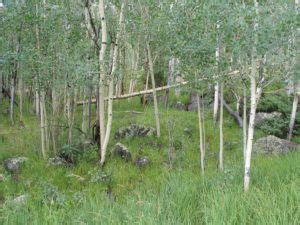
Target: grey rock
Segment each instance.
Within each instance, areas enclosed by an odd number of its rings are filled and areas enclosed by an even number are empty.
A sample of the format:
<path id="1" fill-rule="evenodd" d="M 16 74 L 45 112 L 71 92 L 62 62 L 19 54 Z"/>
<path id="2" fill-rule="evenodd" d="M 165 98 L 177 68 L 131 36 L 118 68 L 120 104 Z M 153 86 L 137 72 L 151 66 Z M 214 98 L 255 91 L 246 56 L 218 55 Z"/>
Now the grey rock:
<path id="1" fill-rule="evenodd" d="M 295 143 L 270 135 L 271 136 L 264 137 L 257 140 L 253 147 L 253 151 L 258 153 L 271 154 L 285 154 L 294 150 L 295 150 L 299 149 L 299 145 Z"/>
<path id="2" fill-rule="evenodd" d="M 18 172 L 21 168 L 22 164 L 28 160 L 28 158 L 24 157 L 13 157 L 15 158 L 10 158 L 5 160 L 4 163 L 4 168 L 9 172 L 14 172 L 12 173 Z"/>
<path id="3" fill-rule="evenodd" d="M 184 131 L 184 133 L 190 136 L 191 134 L 192 136 L 192 129 L 188 128 L 185 128 Z"/>
<path id="4" fill-rule="evenodd" d="M 142 157 L 138 157 L 135 162 L 136 165 L 141 168 L 144 167 L 146 167 L 149 163 L 150 165 L 150 161 L 148 157 L 146 156 L 140 156 Z"/>
<path id="5" fill-rule="evenodd" d="M 68 164 L 66 160 L 60 157 L 56 157 L 52 158 L 49 158 L 48 163 L 53 166 L 67 166 Z"/>
<path id="6" fill-rule="evenodd" d="M 179 101 L 177 102 L 173 105 L 174 108 L 178 110 L 185 111 L 187 109 L 186 105 Z"/>
<path id="7" fill-rule="evenodd" d="M 128 149 L 127 148 L 127 147 L 120 143 L 117 143 L 115 146 L 114 152 L 116 156 L 117 155 L 121 157 L 121 158 L 127 161 L 131 161 L 132 157 L 132 156 Z"/>
<path id="8" fill-rule="evenodd" d="M 123 127 L 119 128 L 115 134 L 115 138 L 117 139 L 135 137 L 139 137 L 154 136 L 156 132 L 156 130 L 155 129 L 151 127 L 147 127 L 135 124 L 133 124 L 127 127 Z"/>
<path id="9" fill-rule="evenodd" d="M 28 201 L 29 196 L 28 194 L 24 194 L 22 195 L 21 195 L 12 200 L 10 203 L 14 205 L 18 205 L 26 203 L 27 199 Z"/>
<path id="10" fill-rule="evenodd" d="M 0 182 L 4 181 L 5 180 L 5 176 L 2 174 L 0 174 Z"/>
<path id="11" fill-rule="evenodd" d="M 255 125 L 258 125 L 262 123 L 267 120 L 275 118 L 280 118 L 282 115 L 282 113 L 278 112 L 267 113 L 263 112 L 258 112 L 256 115 L 255 121 Z"/>

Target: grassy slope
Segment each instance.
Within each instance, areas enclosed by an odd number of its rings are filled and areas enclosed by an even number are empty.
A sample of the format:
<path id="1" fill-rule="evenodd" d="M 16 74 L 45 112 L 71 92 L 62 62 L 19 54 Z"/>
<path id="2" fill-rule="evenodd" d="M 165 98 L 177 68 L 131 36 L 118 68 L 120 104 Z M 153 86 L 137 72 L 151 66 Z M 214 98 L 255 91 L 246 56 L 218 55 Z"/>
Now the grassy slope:
<path id="1" fill-rule="evenodd" d="M 198 133 L 196 113 L 182 112 L 171 110 L 161 110 L 162 134 L 161 139 L 153 138 L 136 138 L 120 141 L 130 149 L 134 158 L 140 155 L 147 155 L 151 160 L 151 166 L 145 169 L 140 170 L 131 163 L 126 163 L 110 155 L 104 172 L 98 171 L 96 164 L 97 155 L 95 151 L 88 151 L 84 154 L 76 167 L 70 168 L 55 168 L 47 166 L 36 154 L 39 150 L 39 132 L 35 119 L 29 115 L 25 117 L 26 130 L 18 130 L 18 126 L 11 127 L 8 121 L 1 119 L 0 128 L 0 162 L 9 156 L 22 155 L 28 156 L 30 160 L 24 167 L 17 182 L 10 177 L 0 184 L 0 198 L 8 200 L 25 193 L 31 195 L 25 206 L 13 207 L 9 204 L 0 205 L 0 224 L 184 224 L 300 224 L 299 216 L 300 156 L 299 152 L 292 153 L 285 156 L 262 156 L 254 155 L 252 166 L 252 184 L 250 193 L 246 195 L 242 191 L 243 173 L 242 150 L 241 145 L 242 139 L 241 132 L 232 119 L 226 116 L 225 123 L 225 172 L 220 174 L 217 170 L 218 130 L 213 129 L 210 113 L 206 115 L 206 126 L 208 154 L 207 164 L 208 168 L 205 177 L 201 177 L 199 173 Z M 132 123 L 150 125 L 154 124 L 153 111 L 151 107 L 144 109 L 135 101 L 130 102 L 124 101 L 114 104 L 115 111 L 113 126 L 113 133 L 118 127 Z M 177 146 L 173 168 L 167 167 L 168 136 L 167 131 L 168 121 L 174 121 L 173 135 Z M 116 202 L 111 201 L 107 196 L 106 191 L 108 183 L 112 186 L 112 190 L 116 198 Z M 125 111 L 133 108 L 138 111 L 144 111 L 143 114 L 131 115 Z M 66 176 L 71 173 L 77 174 L 85 178 L 83 182 L 71 177 Z M 187 136 L 183 131 L 185 127 L 191 128 L 193 132 L 191 137 Z M 100 178 L 101 182 L 90 182 L 92 178 Z M 110 150 L 117 141 L 112 139 L 109 148 Z M 111 175 L 109 180 L 103 178 L 104 174 Z M 0 167 L 0 173 L 5 172 Z M 78 124 L 80 119 L 78 115 Z"/>

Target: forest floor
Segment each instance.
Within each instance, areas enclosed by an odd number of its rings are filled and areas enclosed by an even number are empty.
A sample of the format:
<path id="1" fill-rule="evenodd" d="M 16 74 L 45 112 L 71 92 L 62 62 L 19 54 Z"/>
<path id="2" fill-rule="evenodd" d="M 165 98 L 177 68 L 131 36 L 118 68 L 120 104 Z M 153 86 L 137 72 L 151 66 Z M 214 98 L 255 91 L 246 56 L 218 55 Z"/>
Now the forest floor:
<path id="1" fill-rule="evenodd" d="M 40 156 L 39 128 L 37 119 L 31 115 L 24 115 L 25 129 L 20 129 L 18 124 L 11 126 L 8 119 L 1 115 L 0 132 L 0 162 L 9 157 L 24 156 L 29 158 L 18 175 L 9 175 L 0 165 L 0 174 L 4 174 L 5 180 L 0 182 L 0 224 L 157 224 L 300 224 L 300 151 L 281 156 L 253 155 L 251 175 L 251 189 L 246 195 L 243 191 L 243 173 L 242 132 L 231 117 L 225 114 L 224 129 L 225 149 L 224 158 L 225 172 L 218 172 L 219 129 L 213 127 L 211 112 L 206 112 L 205 119 L 207 156 L 205 176 L 201 176 L 199 166 L 199 154 L 198 119 L 196 113 L 161 108 L 161 114 L 162 138 L 150 137 L 115 140 L 114 133 L 120 127 L 135 123 L 154 127 L 153 107 L 142 108 L 137 99 L 130 101 L 115 102 L 112 134 L 109 148 L 111 152 L 116 143 L 120 142 L 129 148 L 134 159 L 139 156 L 148 156 L 151 161 L 150 166 L 140 169 L 132 162 L 127 162 L 109 153 L 105 169 L 100 171 L 97 161 L 98 157 L 95 146 L 86 150 L 79 157 L 75 166 L 67 167 L 55 167 L 42 160 Z M 174 141 L 174 156 L 170 165 L 168 154 L 170 135 Z M 12 200 L 25 194 L 27 201 L 18 205 Z M 76 115 L 75 127 L 80 127 L 80 115 Z M 80 140 L 80 134 L 74 133 L 74 141 Z M 184 132 L 185 127 L 192 131 L 190 135 Z M 130 113 L 129 110 L 135 110 L 143 113 Z M 258 136 L 263 135 L 257 132 Z"/>

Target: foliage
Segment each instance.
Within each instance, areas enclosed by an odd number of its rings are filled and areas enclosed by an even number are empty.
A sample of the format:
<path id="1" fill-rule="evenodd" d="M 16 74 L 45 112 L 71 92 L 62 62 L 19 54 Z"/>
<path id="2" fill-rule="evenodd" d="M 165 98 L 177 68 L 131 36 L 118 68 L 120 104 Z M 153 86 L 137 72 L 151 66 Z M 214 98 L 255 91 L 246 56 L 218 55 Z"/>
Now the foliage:
<path id="1" fill-rule="evenodd" d="M 280 118 L 275 117 L 277 118 L 268 119 L 264 121 L 257 126 L 257 128 L 261 130 L 265 133 L 270 135 L 274 135 L 280 137 L 285 138 L 288 131 L 292 101 L 290 97 L 283 93 L 280 93 L 276 94 L 267 94 L 262 97 L 258 105 L 257 110 L 257 111 L 262 112 L 272 113 L 273 112 L 278 112 L 282 113 L 282 117 Z M 300 133 L 300 129 L 296 125 L 300 123 L 300 117 L 299 112 L 296 116 L 296 124 L 295 128 L 293 132 L 296 135 Z"/>
<path id="2" fill-rule="evenodd" d="M 270 118 L 272 119 L 267 119 L 258 124 L 256 127 L 265 133 L 265 134 L 272 135 L 283 138 L 285 138 L 288 131 L 289 120 L 288 120 L 285 118 Z"/>
<path id="3" fill-rule="evenodd" d="M 292 101 L 291 100 L 287 95 L 283 93 L 278 93 L 280 94 L 267 94 L 265 95 L 261 98 L 257 107 L 257 111 L 261 112 L 265 112 L 269 113 L 274 112 L 281 112 L 284 116 L 288 116 L 290 114 L 291 110 Z"/>

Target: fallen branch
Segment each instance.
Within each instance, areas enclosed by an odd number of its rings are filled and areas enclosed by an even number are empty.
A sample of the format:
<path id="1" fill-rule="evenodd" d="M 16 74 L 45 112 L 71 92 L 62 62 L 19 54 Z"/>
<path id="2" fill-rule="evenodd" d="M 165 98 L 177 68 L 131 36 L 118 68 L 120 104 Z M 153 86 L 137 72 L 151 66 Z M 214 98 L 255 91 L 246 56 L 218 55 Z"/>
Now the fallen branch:
<path id="1" fill-rule="evenodd" d="M 113 96 L 112 98 L 113 100 L 124 99 L 133 97 L 141 95 L 150 94 L 153 92 L 153 89 L 148 89 L 150 90 L 145 90 L 137 92 L 134 92 L 132 93 L 119 96 Z M 156 91 L 160 91 L 176 87 L 183 85 L 185 85 L 189 83 L 190 82 L 186 82 L 188 81 L 180 83 L 174 85 L 170 85 L 161 87 L 155 89 Z M 86 100 L 82 101 L 78 101 L 77 104 L 79 105 L 86 104 L 89 102 Z M 92 103 L 96 103 L 96 99 L 92 99 L 91 102 Z M 106 97 L 105 100 L 106 101 L 110 98 Z"/>
<path id="2" fill-rule="evenodd" d="M 160 91 L 166 90 L 172 88 L 178 87 L 179 86 L 186 85 L 190 83 L 189 81 L 186 81 L 172 85 L 169 85 L 153 89 L 145 90 L 137 92 L 134 92 L 132 93 L 119 96 L 113 96 L 112 98 L 113 100 L 124 99 L 133 97 L 141 95 L 149 94 L 153 93 L 153 90 Z M 219 78 L 221 76 L 214 76 L 211 78 L 205 77 L 198 80 L 196 81 L 199 81 L 215 79 Z M 238 70 L 236 70 L 234 71 L 230 72 L 226 75 L 237 75 L 241 72 Z M 77 105 L 81 105 L 89 103 L 88 102 L 88 100 L 77 101 Z M 96 103 L 96 99 L 94 98 L 95 99 L 91 99 L 91 103 Z M 108 99 L 108 97 L 107 97 L 103 100 L 107 101 Z"/>
<path id="3" fill-rule="evenodd" d="M 243 129 L 243 121 L 239 114 L 237 112 L 233 111 L 229 104 L 226 103 L 224 99 L 223 103 L 225 108 L 231 116 L 235 117 L 234 118 L 237 122 L 241 129 L 242 127 Z"/>

